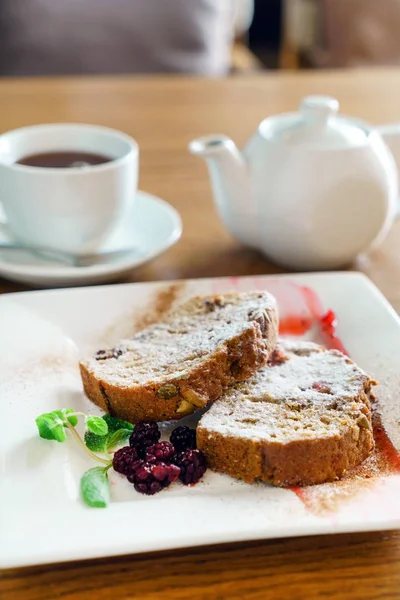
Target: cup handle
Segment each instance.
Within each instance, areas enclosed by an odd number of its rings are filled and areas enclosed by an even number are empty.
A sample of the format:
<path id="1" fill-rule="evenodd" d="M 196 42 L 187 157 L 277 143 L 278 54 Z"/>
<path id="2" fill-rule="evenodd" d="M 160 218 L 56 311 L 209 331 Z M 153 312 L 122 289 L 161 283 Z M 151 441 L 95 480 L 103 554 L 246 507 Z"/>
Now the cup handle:
<path id="1" fill-rule="evenodd" d="M 395 124 L 381 125 L 376 128 L 382 137 L 384 141 L 390 150 L 395 160 L 397 168 L 398 174 L 399 188 L 400 190 L 400 123 L 393 123 Z M 395 219 L 400 219 L 400 197 L 398 200 L 396 213 L 395 214 Z"/>

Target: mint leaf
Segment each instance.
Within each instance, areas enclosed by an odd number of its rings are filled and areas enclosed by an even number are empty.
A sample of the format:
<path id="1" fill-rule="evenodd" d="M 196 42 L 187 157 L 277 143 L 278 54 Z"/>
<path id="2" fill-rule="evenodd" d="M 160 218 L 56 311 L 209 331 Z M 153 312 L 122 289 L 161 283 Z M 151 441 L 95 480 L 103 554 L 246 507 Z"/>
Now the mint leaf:
<path id="1" fill-rule="evenodd" d="M 87 471 L 81 478 L 81 492 L 84 502 L 89 506 L 102 508 L 107 507 L 110 501 L 110 486 L 106 470 L 102 467 L 94 467 Z"/>
<path id="2" fill-rule="evenodd" d="M 75 415 L 71 417 L 68 417 L 68 414 L 73 413 L 75 413 L 75 410 L 71 408 L 66 408 L 62 409 L 63 414 L 66 416 L 70 424 L 75 427 L 78 423 L 78 417 Z"/>
<path id="3" fill-rule="evenodd" d="M 133 425 L 127 422 L 110 416 L 111 415 L 105 414 L 102 418 L 108 428 L 108 434 L 104 435 L 97 435 L 91 430 L 87 430 L 84 436 L 84 440 L 87 447 L 94 452 L 111 451 L 126 441 L 129 437 L 133 429 Z M 92 419 L 92 417 L 87 417 L 87 419 Z"/>
<path id="4" fill-rule="evenodd" d="M 113 434 L 108 436 L 107 451 L 111 451 L 115 449 L 126 441 L 130 436 L 133 430 L 129 429 L 122 428 L 117 430 Z"/>
<path id="5" fill-rule="evenodd" d="M 67 418 L 69 422 L 74 428 L 78 423 L 78 417 L 76 416 L 68 417 L 69 412 L 70 413 L 75 413 L 75 410 L 71 408 L 63 408 L 65 409 L 56 410 L 52 411 L 52 414 L 56 414 L 59 418 L 65 422 Z"/>
<path id="6" fill-rule="evenodd" d="M 100 452 L 104 451 L 108 437 L 107 435 L 103 436 L 96 435 L 90 431 L 86 431 L 84 435 L 84 440 L 85 444 L 91 451 L 96 452 Z"/>
<path id="7" fill-rule="evenodd" d="M 56 415 L 59 419 L 63 420 L 64 419 L 64 415 L 62 411 L 62 409 L 57 409 L 59 410 L 55 410 L 50 413 L 46 413 L 49 414 Z"/>
<path id="8" fill-rule="evenodd" d="M 64 428 L 63 419 L 59 415 L 57 411 L 52 412 L 43 414 L 36 418 L 35 422 L 38 428 L 39 434 L 42 438 L 49 440 L 54 440 L 60 442 L 66 441 L 67 437 L 66 432 Z"/>
<path id="9" fill-rule="evenodd" d="M 104 436 L 108 434 L 108 426 L 104 419 L 100 417 L 90 416 L 86 416 L 85 420 L 87 429 L 96 435 L 100 436 Z"/>
<path id="10" fill-rule="evenodd" d="M 108 429 L 110 434 L 113 434 L 120 429 L 127 429 L 131 431 L 132 433 L 134 426 L 130 423 L 125 421 L 111 416 L 109 414 L 105 414 L 102 418 L 107 424 L 108 425 Z"/>

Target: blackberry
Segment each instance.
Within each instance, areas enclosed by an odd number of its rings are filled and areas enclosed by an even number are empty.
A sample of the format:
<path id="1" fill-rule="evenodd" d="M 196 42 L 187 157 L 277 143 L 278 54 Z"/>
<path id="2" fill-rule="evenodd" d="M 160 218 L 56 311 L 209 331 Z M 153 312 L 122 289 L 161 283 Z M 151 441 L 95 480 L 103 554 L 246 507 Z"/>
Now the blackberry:
<path id="1" fill-rule="evenodd" d="M 151 463 L 143 461 L 132 476 L 128 477 L 129 481 L 134 484 L 135 490 L 143 494 L 152 495 L 162 490 L 178 479 L 181 470 L 176 465 L 163 463 L 164 462 Z"/>
<path id="2" fill-rule="evenodd" d="M 170 463 L 176 455 L 176 451 L 174 447 L 170 442 L 166 441 L 162 441 L 150 446 L 146 450 L 145 460 L 151 463 L 155 463 L 159 461 Z"/>
<path id="3" fill-rule="evenodd" d="M 113 466 L 114 470 L 124 475 L 127 475 L 134 471 L 137 466 L 141 462 L 138 456 L 136 449 L 130 446 L 126 446 L 116 451 L 113 457 Z"/>
<path id="4" fill-rule="evenodd" d="M 138 460 L 133 467 L 127 474 L 127 478 L 129 482 L 133 484 L 135 483 L 135 479 L 136 471 L 143 466 L 144 462 L 143 460 L 139 459 Z"/>
<path id="5" fill-rule="evenodd" d="M 190 428 L 186 426 L 180 426 L 175 428 L 171 434 L 170 439 L 171 444 L 172 444 L 177 452 L 182 452 L 188 449 L 196 449 L 196 430 Z"/>
<path id="6" fill-rule="evenodd" d="M 204 474 L 207 468 L 206 458 L 201 450 L 195 449 L 188 449 L 179 454 L 175 460 L 175 464 L 180 468 L 180 472 L 179 479 L 186 485 L 194 484 L 198 482 Z"/>
<path id="7" fill-rule="evenodd" d="M 144 458 L 146 452 L 146 448 L 155 444 L 159 441 L 161 435 L 158 427 L 157 423 L 153 422 L 142 422 L 136 424 L 132 433 L 129 440 L 130 446 L 135 448 L 140 458 Z"/>

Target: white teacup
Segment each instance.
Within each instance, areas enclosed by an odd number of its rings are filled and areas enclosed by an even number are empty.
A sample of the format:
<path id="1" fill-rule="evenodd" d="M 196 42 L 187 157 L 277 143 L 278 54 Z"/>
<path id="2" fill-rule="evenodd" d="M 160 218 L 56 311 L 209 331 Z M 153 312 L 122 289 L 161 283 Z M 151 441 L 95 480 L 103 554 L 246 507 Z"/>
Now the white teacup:
<path id="1" fill-rule="evenodd" d="M 138 179 L 138 146 L 135 140 L 120 132 L 105 127 L 81 124 L 46 124 L 17 129 L 0 135 L 0 198 L 7 220 L 7 226 L 16 239 L 27 245 L 47 246 L 73 252 L 95 251 L 125 215 L 135 196 Z M 93 153 L 109 157 L 110 161 L 102 164 L 83 167 L 55 168 L 20 165 L 16 162 L 26 157 L 42 153 L 65 151 Z"/>

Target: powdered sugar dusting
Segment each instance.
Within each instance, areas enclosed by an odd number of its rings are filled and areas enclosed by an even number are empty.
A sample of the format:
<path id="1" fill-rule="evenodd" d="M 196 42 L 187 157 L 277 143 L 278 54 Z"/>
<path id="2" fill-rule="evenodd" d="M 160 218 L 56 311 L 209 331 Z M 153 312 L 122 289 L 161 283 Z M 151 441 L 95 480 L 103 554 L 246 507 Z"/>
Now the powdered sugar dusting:
<path id="1" fill-rule="evenodd" d="M 215 296 L 194 298 L 166 316 L 162 322 L 148 327 L 134 335 L 132 339 L 123 341 L 117 346 L 122 352 L 120 356 L 103 360 L 90 359 L 84 363 L 97 377 L 113 385 L 129 386 L 140 385 L 149 381 L 160 381 L 166 376 L 179 378 L 187 375 L 188 370 L 207 360 L 218 347 L 241 334 L 249 327 L 253 327 L 252 320 L 262 313 L 269 320 L 275 317 L 276 309 L 274 297 L 264 292 L 253 292 L 248 294 L 223 296 L 215 303 Z"/>
<path id="2" fill-rule="evenodd" d="M 367 375 L 346 357 L 336 351 L 326 351 L 321 347 L 309 342 L 300 342 L 280 341 L 280 349 L 289 358 L 283 364 L 271 367 L 264 367 L 250 380 L 237 385 L 226 392 L 202 418 L 200 426 L 212 431 L 236 437 L 274 442 L 287 443 L 294 440 L 336 436 L 349 427 L 353 427 L 355 436 L 359 434 L 357 421 L 369 427 L 368 422 L 362 423 L 365 404 L 363 397 L 364 386 L 368 379 Z"/>

